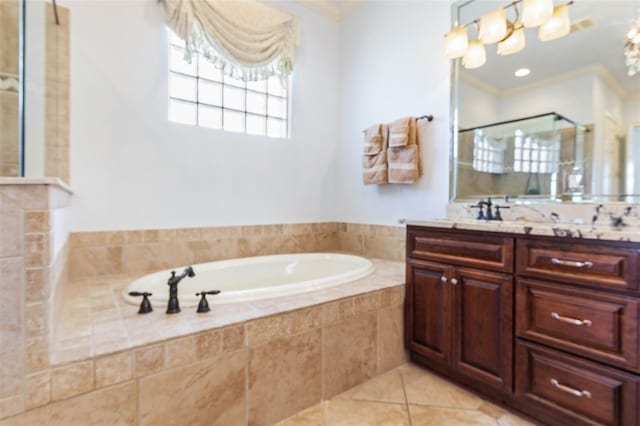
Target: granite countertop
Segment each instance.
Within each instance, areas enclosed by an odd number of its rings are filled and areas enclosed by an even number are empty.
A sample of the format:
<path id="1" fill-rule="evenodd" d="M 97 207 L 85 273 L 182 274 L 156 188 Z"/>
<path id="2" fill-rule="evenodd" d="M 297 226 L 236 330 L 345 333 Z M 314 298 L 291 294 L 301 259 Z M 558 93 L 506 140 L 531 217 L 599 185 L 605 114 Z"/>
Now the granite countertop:
<path id="1" fill-rule="evenodd" d="M 422 220 L 407 220 L 408 225 L 424 226 L 451 229 L 460 229 L 493 232 L 499 232 L 529 235 L 562 237 L 566 238 L 591 239 L 617 241 L 640 242 L 640 228 L 635 227 L 630 229 L 625 227 L 615 228 L 603 226 L 557 223 L 541 223 L 522 221 L 485 221 L 470 219 L 452 218 L 444 219 Z"/>
<path id="2" fill-rule="evenodd" d="M 615 202 L 609 203 L 575 204 L 569 203 L 525 204 L 509 203 L 506 208 L 500 210 L 504 221 L 488 221 L 474 219 L 478 211 L 468 203 L 456 202 L 448 204 L 446 219 L 410 220 L 405 222 L 410 225 L 427 226 L 452 229 L 462 229 L 530 235 L 551 236 L 569 238 L 640 242 L 640 204 Z"/>

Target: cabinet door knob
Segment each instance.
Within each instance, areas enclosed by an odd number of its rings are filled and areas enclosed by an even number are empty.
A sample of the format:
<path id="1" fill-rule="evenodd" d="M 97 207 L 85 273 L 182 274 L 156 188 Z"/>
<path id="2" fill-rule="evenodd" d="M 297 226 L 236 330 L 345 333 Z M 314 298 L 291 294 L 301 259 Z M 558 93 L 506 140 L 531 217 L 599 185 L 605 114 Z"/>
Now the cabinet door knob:
<path id="1" fill-rule="evenodd" d="M 451 280 L 450 281 L 452 285 L 456 285 L 458 284 L 458 280 L 455 278 L 451 278 Z"/>
<path id="2" fill-rule="evenodd" d="M 444 275 L 442 276 L 441 276 L 440 280 L 442 283 L 446 283 L 447 279 Z"/>

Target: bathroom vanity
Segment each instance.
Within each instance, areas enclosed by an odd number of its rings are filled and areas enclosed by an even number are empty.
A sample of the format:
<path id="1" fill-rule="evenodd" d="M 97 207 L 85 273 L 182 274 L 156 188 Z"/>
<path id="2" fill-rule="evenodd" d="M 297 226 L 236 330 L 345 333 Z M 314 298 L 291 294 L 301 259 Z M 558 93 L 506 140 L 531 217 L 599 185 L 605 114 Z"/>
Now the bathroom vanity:
<path id="1" fill-rule="evenodd" d="M 412 223 L 407 227 L 406 304 L 405 315 L 406 345 L 413 361 L 427 367 L 492 399 L 522 412 L 542 423 L 552 425 L 638 425 L 640 389 L 640 360 L 638 356 L 640 285 L 640 243 L 533 235 L 528 227 L 520 232 L 504 232 L 496 227 L 485 230 L 462 229 L 454 221 Z"/>

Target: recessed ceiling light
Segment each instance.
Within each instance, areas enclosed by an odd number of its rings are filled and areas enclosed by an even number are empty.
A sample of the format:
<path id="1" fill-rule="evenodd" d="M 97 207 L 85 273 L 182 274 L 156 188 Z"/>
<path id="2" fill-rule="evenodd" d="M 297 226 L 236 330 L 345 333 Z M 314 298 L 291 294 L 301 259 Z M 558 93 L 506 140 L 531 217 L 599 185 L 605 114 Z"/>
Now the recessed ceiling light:
<path id="1" fill-rule="evenodd" d="M 526 76 L 530 74 L 530 69 L 526 68 L 522 68 L 517 70 L 516 70 L 514 74 L 517 77 L 522 77 Z"/>

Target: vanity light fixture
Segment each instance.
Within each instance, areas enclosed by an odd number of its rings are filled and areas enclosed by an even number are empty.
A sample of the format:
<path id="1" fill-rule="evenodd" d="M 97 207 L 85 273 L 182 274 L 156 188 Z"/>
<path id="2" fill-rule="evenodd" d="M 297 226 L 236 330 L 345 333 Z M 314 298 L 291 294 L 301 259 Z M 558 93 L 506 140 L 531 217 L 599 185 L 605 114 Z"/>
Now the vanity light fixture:
<path id="1" fill-rule="evenodd" d="M 640 9 L 638 9 L 638 17 L 635 26 L 630 29 L 627 34 L 627 39 L 624 52 L 625 58 L 625 62 L 628 68 L 628 75 L 633 77 L 636 73 L 640 73 Z"/>
<path id="2" fill-rule="evenodd" d="M 533 28 L 542 25 L 552 17 L 554 10 L 553 0 L 523 0 L 522 13 L 522 22 L 525 28 Z"/>
<path id="3" fill-rule="evenodd" d="M 524 27 L 521 26 L 513 31 L 512 35 L 503 41 L 498 43 L 497 52 L 498 55 L 503 56 L 510 55 L 519 52 L 525 48 L 525 38 Z"/>
<path id="4" fill-rule="evenodd" d="M 480 19 L 479 39 L 484 44 L 493 44 L 504 40 L 508 34 L 508 22 L 506 18 L 505 8 L 501 8 L 484 15 Z"/>
<path id="5" fill-rule="evenodd" d="M 568 5 L 564 4 L 554 8 L 553 14 L 551 18 L 539 27 L 539 32 L 538 36 L 541 41 L 551 41 L 565 36 L 569 34 L 571 26 L 568 9 Z"/>
<path id="6" fill-rule="evenodd" d="M 486 63 L 486 51 L 484 46 L 480 40 L 474 40 L 469 43 L 467 51 L 464 56 L 462 60 L 463 65 L 468 69 L 473 69 L 478 68 L 482 66 Z"/>
<path id="7" fill-rule="evenodd" d="M 526 68 L 521 68 L 517 70 L 516 70 L 514 74 L 517 77 L 524 77 L 530 74 L 530 69 Z"/>
<path id="8" fill-rule="evenodd" d="M 460 26 L 446 34 L 445 39 L 445 56 L 450 59 L 455 59 L 463 57 L 467 50 L 468 46 L 468 38 L 466 26 Z"/>
<path id="9" fill-rule="evenodd" d="M 539 33 L 539 38 L 544 41 L 553 40 L 569 34 L 570 28 L 568 6 L 573 4 L 573 0 L 554 8 L 553 0 L 515 0 L 507 5 L 484 15 L 480 18 L 463 25 L 459 25 L 445 35 L 445 56 L 450 59 L 463 58 L 462 63 L 467 68 L 478 68 L 486 62 L 486 52 L 483 45 L 498 43 L 497 53 L 502 56 L 513 54 L 523 50 L 525 46 L 525 39 L 524 28 L 540 26 Z M 469 26 L 475 27 L 478 34 L 478 40 L 469 41 L 467 30 Z M 512 6 L 515 12 L 515 17 L 513 21 L 506 18 L 506 11 Z M 522 2 L 522 15 L 517 7 Z"/>

